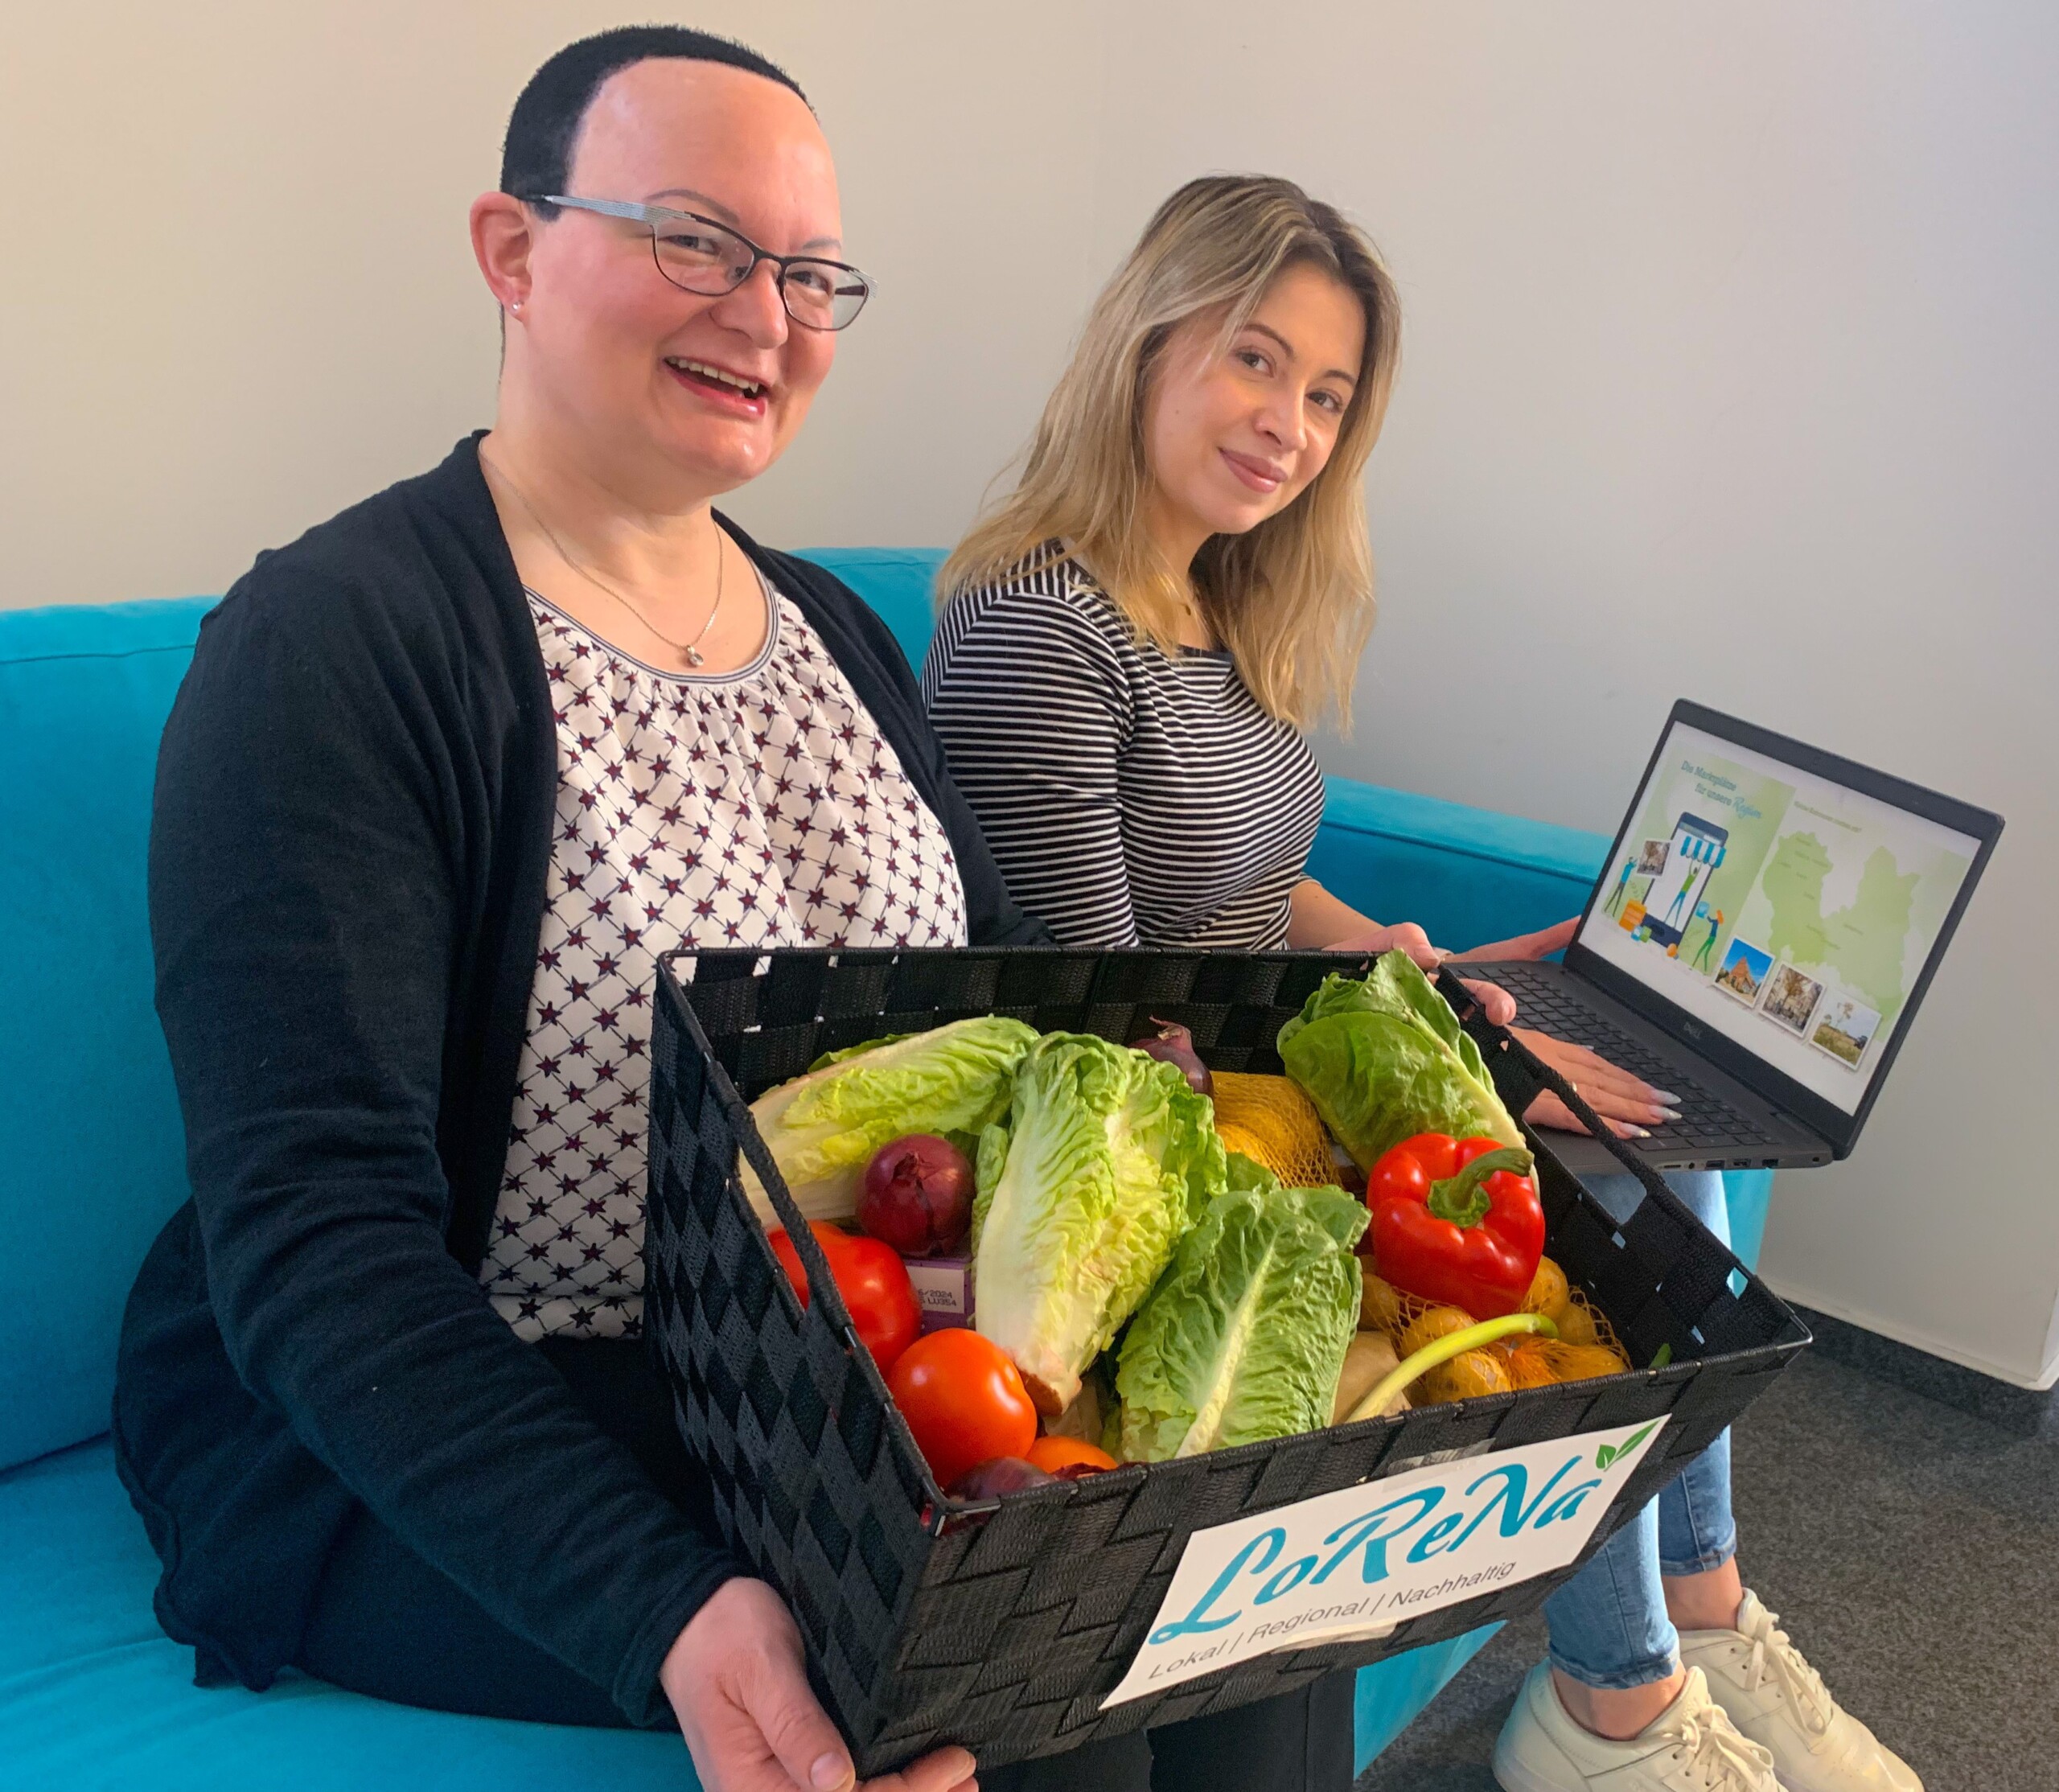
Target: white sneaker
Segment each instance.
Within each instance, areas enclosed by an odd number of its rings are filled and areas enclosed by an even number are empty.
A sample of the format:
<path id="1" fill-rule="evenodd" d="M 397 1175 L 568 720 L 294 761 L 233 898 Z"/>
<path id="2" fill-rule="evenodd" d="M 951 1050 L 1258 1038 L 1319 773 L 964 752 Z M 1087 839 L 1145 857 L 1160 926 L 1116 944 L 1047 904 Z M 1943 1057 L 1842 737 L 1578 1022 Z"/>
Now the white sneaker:
<path id="1" fill-rule="evenodd" d="M 1566 1712 L 1553 1684 L 1548 1663 L 1540 1663 L 1529 1674 L 1496 1743 L 1492 1772 L 1504 1792 L 1781 1792 L 1768 1751 L 1740 1735 L 1720 1706 L 1710 1700 L 1702 1672 L 1689 1667 L 1684 1687 L 1671 1706 L 1634 1739 L 1618 1741 L 1599 1737 L 1578 1725 Z"/>
<path id="2" fill-rule="evenodd" d="M 1683 1664 L 1702 1669 L 1712 1695 L 1741 1732 L 1771 1752 L 1780 1785 L 1788 1792 L 1922 1792 L 1920 1778 L 1859 1720 L 1844 1711 L 1756 1596 L 1746 1590 L 1740 1605 L 1736 1629 L 1683 1632 L 1679 1641 Z"/>

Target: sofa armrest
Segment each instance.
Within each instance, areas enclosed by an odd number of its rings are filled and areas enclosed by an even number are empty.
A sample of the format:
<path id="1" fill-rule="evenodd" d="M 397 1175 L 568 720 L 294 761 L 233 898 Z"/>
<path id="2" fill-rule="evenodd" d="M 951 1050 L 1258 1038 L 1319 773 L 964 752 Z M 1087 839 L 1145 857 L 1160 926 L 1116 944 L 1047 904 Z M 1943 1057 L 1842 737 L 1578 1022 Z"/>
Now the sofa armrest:
<path id="1" fill-rule="evenodd" d="M 1384 923 L 1416 921 L 1441 946 L 1458 951 L 1549 925 L 1579 913 L 1608 851 L 1609 837 L 1334 776 L 1327 779 L 1325 816 L 1309 860 L 1309 872 L 1338 897 Z"/>

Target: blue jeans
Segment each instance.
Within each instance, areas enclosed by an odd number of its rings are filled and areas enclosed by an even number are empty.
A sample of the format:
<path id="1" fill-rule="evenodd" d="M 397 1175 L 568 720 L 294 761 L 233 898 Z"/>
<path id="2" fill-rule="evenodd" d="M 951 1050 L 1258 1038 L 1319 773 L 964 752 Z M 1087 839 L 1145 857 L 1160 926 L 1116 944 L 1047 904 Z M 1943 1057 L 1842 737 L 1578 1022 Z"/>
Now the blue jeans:
<path id="1" fill-rule="evenodd" d="M 1677 1667 L 1678 1634 L 1667 1613 L 1660 1576 L 1686 1576 L 1719 1568 L 1736 1553 L 1736 1528 L 1730 1503 L 1730 1436 L 1727 1429 L 1544 1604 L 1552 1664 L 1573 1679 L 1598 1688 L 1629 1688 L 1667 1678 Z M 1717 1172 L 1676 1173 L 1667 1179 L 1676 1195 L 1727 1245 L 1729 1235 L 1722 1178 Z M 1638 1179 L 1625 1173 L 1588 1180 L 1587 1190 L 1620 1222 L 1645 1198 Z"/>

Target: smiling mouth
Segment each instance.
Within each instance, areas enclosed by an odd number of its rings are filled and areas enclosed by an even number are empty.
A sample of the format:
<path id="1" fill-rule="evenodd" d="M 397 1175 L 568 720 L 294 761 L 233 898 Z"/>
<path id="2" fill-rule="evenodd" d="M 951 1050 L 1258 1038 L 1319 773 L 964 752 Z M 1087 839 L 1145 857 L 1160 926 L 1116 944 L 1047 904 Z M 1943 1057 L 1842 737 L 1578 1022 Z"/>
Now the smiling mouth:
<path id="1" fill-rule="evenodd" d="M 684 357 L 665 357 L 665 364 L 690 384 L 755 401 L 763 400 L 768 389 L 762 383 L 752 380 L 709 364 Z"/>
<path id="2" fill-rule="evenodd" d="M 1223 450 L 1220 453 L 1224 462 L 1243 484 L 1256 491 L 1268 494 L 1277 490 L 1285 479 L 1284 473 L 1254 458 Z"/>

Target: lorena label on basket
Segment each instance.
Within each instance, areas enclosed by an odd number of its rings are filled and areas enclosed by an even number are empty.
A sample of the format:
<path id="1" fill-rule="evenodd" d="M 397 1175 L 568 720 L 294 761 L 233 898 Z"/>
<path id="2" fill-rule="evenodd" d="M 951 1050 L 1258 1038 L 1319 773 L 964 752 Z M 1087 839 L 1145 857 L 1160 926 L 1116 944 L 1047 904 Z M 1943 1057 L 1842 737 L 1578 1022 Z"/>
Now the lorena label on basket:
<path id="1" fill-rule="evenodd" d="M 1662 1419 L 1419 1468 L 1194 1533 L 1144 1644 L 1103 1707 L 1144 1697 L 1268 1652 L 1385 1634 L 1405 1620 L 1568 1566 L 1578 1555 L 1666 1423 Z"/>

